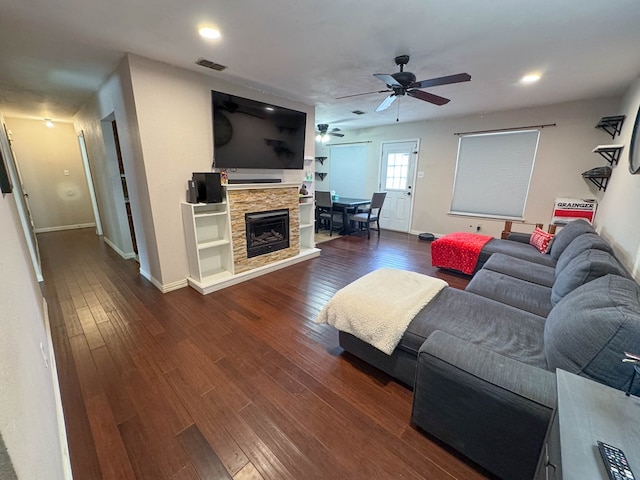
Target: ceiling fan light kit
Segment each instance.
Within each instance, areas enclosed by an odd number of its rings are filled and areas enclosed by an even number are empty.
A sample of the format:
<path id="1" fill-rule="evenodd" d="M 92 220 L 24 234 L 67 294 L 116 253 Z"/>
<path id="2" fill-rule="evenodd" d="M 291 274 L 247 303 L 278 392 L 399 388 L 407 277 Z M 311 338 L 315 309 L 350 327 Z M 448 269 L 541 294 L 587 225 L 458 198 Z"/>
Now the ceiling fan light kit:
<path id="1" fill-rule="evenodd" d="M 447 76 L 424 80 L 417 82 L 416 77 L 412 72 L 405 72 L 404 67 L 409 61 L 409 55 L 400 55 L 395 58 L 395 63 L 400 67 L 400 71 L 392 74 L 374 74 L 373 76 L 386 83 L 387 90 L 383 90 L 351 95 L 337 98 L 345 98 L 376 93 L 382 93 L 391 92 L 374 111 L 381 112 L 385 110 L 394 102 L 397 97 L 405 95 L 440 106 L 449 102 L 449 99 L 427 92 L 420 89 L 438 86 L 469 81 L 471 80 L 471 76 L 466 73 L 461 73 Z"/>
<path id="2" fill-rule="evenodd" d="M 335 128 L 329 131 L 329 124 L 318 124 L 317 126 L 318 132 L 317 130 L 316 141 L 324 143 L 328 142 L 332 136 L 339 137 L 344 137 L 344 134 L 338 133 L 340 130 L 339 128 Z"/>

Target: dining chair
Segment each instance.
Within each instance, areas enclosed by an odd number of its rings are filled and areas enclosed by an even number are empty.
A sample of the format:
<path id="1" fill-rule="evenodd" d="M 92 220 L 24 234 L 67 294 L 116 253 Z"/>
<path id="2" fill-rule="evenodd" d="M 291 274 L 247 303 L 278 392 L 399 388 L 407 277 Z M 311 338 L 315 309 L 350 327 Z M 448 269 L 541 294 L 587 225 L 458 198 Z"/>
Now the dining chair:
<path id="1" fill-rule="evenodd" d="M 315 191 L 315 198 L 316 209 L 315 216 L 315 231 L 317 234 L 321 223 L 327 225 L 331 236 L 333 231 L 333 218 L 335 213 L 333 210 L 333 202 L 331 193 L 327 191 Z"/>
<path id="2" fill-rule="evenodd" d="M 348 217 L 350 222 L 357 222 L 361 228 L 366 224 L 367 238 L 370 238 L 371 223 L 376 223 L 377 228 L 378 236 L 380 236 L 380 230 L 379 221 L 380 213 L 386 197 L 387 192 L 377 192 L 373 194 L 372 199 L 368 207 L 364 211 L 360 211 Z"/>

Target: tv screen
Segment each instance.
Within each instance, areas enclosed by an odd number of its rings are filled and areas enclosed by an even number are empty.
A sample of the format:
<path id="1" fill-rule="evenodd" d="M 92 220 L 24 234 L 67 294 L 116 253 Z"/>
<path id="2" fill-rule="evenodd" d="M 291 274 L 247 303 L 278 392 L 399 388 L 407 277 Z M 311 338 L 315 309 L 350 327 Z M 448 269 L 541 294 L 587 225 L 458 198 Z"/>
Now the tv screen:
<path id="1" fill-rule="evenodd" d="M 306 120 L 306 113 L 285 108 L 216 91 L 212 91 L 213 134 L 214 138 L 214 167 L 222 169 L 247 168 L 256 169 L 304 169 L 304 155 Z"/>

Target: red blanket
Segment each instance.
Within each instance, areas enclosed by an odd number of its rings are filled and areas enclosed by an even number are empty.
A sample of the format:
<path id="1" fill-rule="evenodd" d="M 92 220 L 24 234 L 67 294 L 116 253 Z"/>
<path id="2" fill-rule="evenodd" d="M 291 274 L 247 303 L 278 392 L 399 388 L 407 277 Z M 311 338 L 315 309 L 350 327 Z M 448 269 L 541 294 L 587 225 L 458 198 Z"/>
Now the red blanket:
<path id="1" fill-rule="evenodd" d="M 456 232 L 444 236 L 432 242 L 431 245 L 432 265 L 437 267 L 457 270 L 469 275 L 473 274 L 482 247 L 494 237 L 464 232 Z"/>

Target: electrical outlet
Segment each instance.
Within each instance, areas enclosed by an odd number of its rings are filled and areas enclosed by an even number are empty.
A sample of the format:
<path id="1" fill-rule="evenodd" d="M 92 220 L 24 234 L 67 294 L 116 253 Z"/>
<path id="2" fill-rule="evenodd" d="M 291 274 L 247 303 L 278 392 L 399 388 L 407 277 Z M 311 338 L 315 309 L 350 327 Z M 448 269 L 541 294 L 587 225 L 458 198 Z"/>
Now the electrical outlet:
<path id="1" fill-rule="evenodd" d="M 70 174 L 68 169 L 65 169 L 63 170 L 64 176 L 69 176 Z"/>

